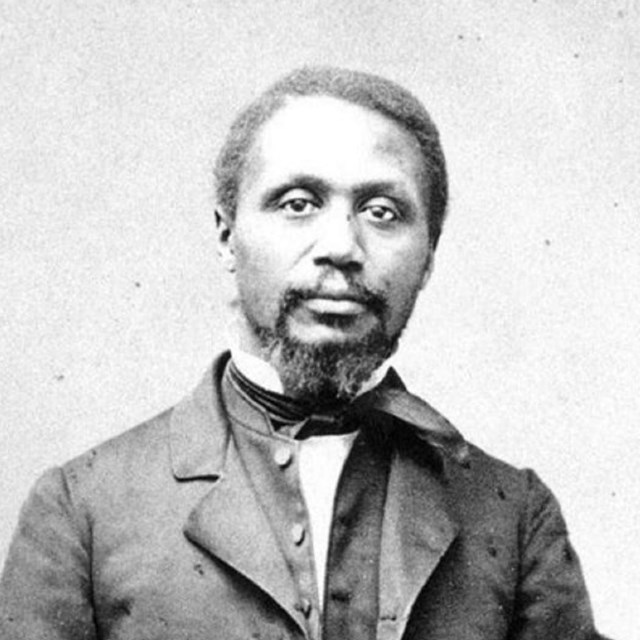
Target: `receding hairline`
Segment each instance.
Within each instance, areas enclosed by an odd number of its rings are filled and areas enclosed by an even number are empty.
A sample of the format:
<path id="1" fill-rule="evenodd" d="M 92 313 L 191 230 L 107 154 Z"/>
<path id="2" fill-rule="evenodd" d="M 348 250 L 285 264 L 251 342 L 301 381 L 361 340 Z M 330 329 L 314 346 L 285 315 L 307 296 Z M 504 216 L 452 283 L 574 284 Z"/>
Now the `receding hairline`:
<path id="1" fill-rule="evenodd" d="M 309 95 L 289 94 L 283 95 L 281 103 L 260 125 L 255 131 L 250 144 L 245 151 L 240 174 L 238 178 L 238 192 L 242 190 L 243 184 L 253 173 L 251 166 L 260 159 L 256 155 L 265 132 L 269 125 L 285 111 L 297 103 L 312 101 L 330 101 L 351 107 L 356 111 L 361 111 L 380 121 L 391 125 L 402 135 L 402 139 L 410 145 L 417 177 L 421 184 L 428 188 L 431 178 L 428 168 L 424 165 L 423 158 L 419 141 L 413 132 L 396 119 L 385 114 L 367 105 L 354 102 L 339 96 L 328 93 L 324 94 L 318 93 Z M 396 141 L 389 140 L 379 143 L 379 148 L 389 149 L 396 146 Z M 429 202 L 428 194 L 423 188 L 424 205 L 428 208 Z"/>
<path id="2" fill-rule="evenodd" d="M 419 175 L 429 210 L 430 243 L 434 249 L 437 244 L 447 212 L 448 194 L 448 179 L 445 158 L 438 129 L 422 101 L 405 87 L 390 79 L 367 72 L 328 66 L 305 66 L 291 72 L 270 85 L 242 110 L 232 123 L 215 165 L 216 197 L 218 206 L 232 220 L 236 212 L 238 191 L 248 154 L 266 123 L 291 101 L 297 98 L 326 96 L 365 109 L 393 122 L 417 142 L 425 170 Z"/>

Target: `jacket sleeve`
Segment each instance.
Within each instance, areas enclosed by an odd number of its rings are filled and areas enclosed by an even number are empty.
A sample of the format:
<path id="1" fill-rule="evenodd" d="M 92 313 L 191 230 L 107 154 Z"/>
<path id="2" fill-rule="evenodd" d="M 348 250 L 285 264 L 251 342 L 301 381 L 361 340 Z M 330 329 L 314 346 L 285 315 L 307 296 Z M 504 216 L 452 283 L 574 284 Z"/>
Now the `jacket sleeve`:
<path id="1" fill-rule="evenodd" d="M 521 557 L 519 585 L 510 640 L 595 640 L 601 637 L 595 631 L 589 599 L 578 558 L 569 540 L 566 525 L 558 503 L 554 496 L 533 471 L 527 470 L 528 497 L 520 531 Z"/>
<path id="2" fill-rule="evenodd" d="M 87 521 L 79 517 L 73 504 L 67 482 L 61 469 L 53 469 L 46 472 L 35 485 L 22 509 L 17 529 L 14 535 L 0 583 L 0 639 L 7 640 L 94 640 L 98 637 L 92 617 L 89 542 L 90 534 Z"/>

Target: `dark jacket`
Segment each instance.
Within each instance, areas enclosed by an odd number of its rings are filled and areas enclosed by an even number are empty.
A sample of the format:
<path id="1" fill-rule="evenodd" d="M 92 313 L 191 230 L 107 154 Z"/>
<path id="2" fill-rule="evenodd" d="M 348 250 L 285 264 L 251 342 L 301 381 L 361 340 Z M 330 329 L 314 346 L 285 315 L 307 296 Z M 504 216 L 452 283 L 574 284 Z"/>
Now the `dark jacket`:
<path id="1" fill-rule="evenodd" d="M 46 474 L 38 482 L 24 506 L 0 585 L 0 639 L 5 640 L 117 639 L 228 640 L 235 638 L 307 638 L 294 582 L 233 445 L 219 396 L 219 381 L 225 358 L 221 358 L 193 394 L 174 408 Z M 409 451 L 398 447 L 393 453 L 382 532 L 378 633 L 380 640 L 418 639 L 441 640 L 568 640 L 594 637 L 590 609 L 577 557 L 568 540 L 565 525 L 556 500 L 531 470 L 519 471 L 472 447 L 469 465 L 463 466 L 424 444 Z"/>

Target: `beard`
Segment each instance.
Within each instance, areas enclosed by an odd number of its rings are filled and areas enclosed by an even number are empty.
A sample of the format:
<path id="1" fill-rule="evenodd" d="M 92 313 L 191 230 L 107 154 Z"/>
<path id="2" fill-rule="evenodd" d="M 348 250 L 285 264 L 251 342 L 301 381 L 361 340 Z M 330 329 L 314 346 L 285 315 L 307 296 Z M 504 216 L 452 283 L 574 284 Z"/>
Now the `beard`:
<path id="1" fill-rule="evenodd" d="M 275 367 L 278 372 L 286 394 L 303 402 L 324 405 L 350 400 L 355 397 L 362 386 L 381 365 L 396 350 L 402 329 L 389 337 L 385 321 L 387 305 L 382 295 L 360 285 L 353 288 L 362 302 L 374 316 L 376 322 L 363 337 L 338 341 L 312 343 L 301 341 L 290 333 L 289 317 L 303 301 L 316 295 L 313 289 L 288 289 L 280 301 L 277 319 L 273 328 L 258 326 L 253 327 L 266 359 Z M 352 320 L 334 316 L 325 318 L 325 323 L 338 327 Z"/>

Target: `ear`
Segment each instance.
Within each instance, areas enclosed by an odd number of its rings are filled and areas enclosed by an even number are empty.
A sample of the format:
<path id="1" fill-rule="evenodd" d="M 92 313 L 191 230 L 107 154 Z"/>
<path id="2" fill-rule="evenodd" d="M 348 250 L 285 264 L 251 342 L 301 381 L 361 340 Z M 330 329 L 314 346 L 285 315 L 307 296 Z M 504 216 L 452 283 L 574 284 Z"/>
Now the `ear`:
<path id="1" fill-rule="evenodd" d="M 235 250 L 234 245 L 233 221 L 220 209 L 216 209 L 215 214 L 217 236 L 216 237 L 218 254 L 223 265 L 231 274 L 236 270 Z"/>

